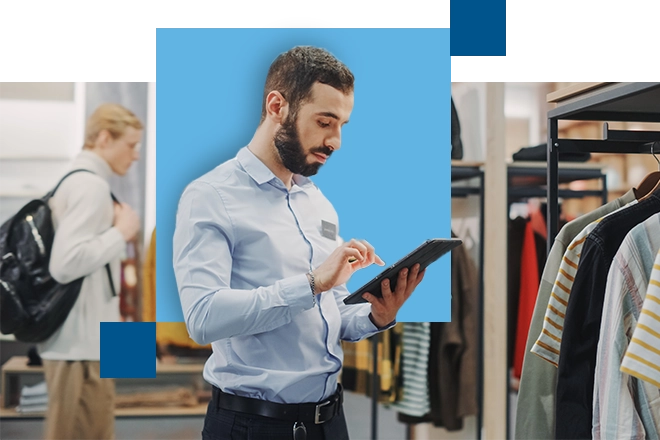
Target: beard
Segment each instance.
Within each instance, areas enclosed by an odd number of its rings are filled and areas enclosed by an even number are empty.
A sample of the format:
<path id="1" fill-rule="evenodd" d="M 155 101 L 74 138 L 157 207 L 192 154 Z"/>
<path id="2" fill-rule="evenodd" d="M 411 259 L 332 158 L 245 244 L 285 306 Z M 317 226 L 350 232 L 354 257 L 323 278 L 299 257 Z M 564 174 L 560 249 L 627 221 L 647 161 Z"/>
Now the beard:
<path id="1" fill-rule="evenodd" d="M 283 123 L 274 136 L 273 141 L 282 163 L 287 169 L 293 173 L 308 177 L 316 174 L 323 164 L 319 162 L 309 163 L 307 161 L 308 154 L 318 152 L 325 154 L 329 158 L 333 151 L 332 149 L 326 146 L 322 146 L 311 148 L 309 152 L 305 152 L 300 142 L 295 117 L 288 118 Z"/>

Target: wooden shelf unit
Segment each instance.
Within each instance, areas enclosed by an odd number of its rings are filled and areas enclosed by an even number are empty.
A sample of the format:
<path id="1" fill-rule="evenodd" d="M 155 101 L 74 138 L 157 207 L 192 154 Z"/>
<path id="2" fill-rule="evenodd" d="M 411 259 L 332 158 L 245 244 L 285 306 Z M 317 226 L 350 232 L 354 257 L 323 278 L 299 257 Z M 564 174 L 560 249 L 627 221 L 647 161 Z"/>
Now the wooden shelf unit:
<path id="1" fill-rule="evenodd" d="M 41 412 L 35 413 L 21 413 L 16 410 L 17 401 L 11 398 L 20 395 L 20 377 L 26 375 L 44 375 L 44 370 L 42 366 L 27 366 L 28 358 L 23 356 L 13 356 L 1 368 L 2 398 L 0 408 L 0 419 L 33 418 L 43 418 L 45 414 Z M 206 414 L 207 403 L 201 403 L 195 406 L 163 407 L 153 407 L 117 408 L 115 412 L 115 417 L 161 417 L 184 416 L 202 416 Z M 193 375 L 196 379 L 202 378 L 203 364 L 169 364 L 157 363 L 156 368 L 157 378 L 169 375 Z M 115 379 L 119 382 L 125 379 Z"/>

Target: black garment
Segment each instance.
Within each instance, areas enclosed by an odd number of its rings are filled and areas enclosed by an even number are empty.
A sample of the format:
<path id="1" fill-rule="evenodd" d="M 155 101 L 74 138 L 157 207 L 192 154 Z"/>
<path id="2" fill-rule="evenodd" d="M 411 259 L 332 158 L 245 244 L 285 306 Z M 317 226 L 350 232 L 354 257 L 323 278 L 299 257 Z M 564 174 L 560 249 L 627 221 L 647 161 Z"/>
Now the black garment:
<path id="1" fill-rule="evenodd" d="M 202 440 L 293 440 L 293 422 L 284 421 L 217 408 L 212 399 L 209 403 L 202 433 Z M 338 414 L 326 423 L 316 425 L 312 423 L 305 423 L 306 435 L 306 440 L 345 440 L 349 439 L 344 413 L 342 408 Z"/>
<path id="2" fill-rule="evenodd" d="M 524 147 L 514 153 L 512 157 L 514 161 L 540 161 L 547 162 L 547 142 L 536 146 Z M 559 161 L 576 162 L 586 162 L 591 158 L 591 154 L 587 152 L 586 153 L 578 152 L 562 152 L 560 149 L 559 154 Z"/>
<path id="3" fill-rule="evenodd" d="M 556 439 L 576 439 L 591 438 L 594 379 L 597 349 L 607 277 L 613 259 L 627 233 L 635 226 L 660 211 L 660 190 L 656 190 L 649 198 L 623 210 L 605 217 L 587 237 L 582 250 L 580 260 L 566 310 L 563 334 L 561 345 L 558 369 L 556 401 Z"/>
<path id="4" fill-rule="evenodd" d="M 427 372 L 429 392 L 430 412 L 422 416 L 414 416 L 399 412 L 397 414 L 398 421 L 405 424 L 413 424 L 437 422 L 439 415 L 439 410 L 441 403 L 440 373 L 439 368 L 440 351 L 442 339 L 442 322 L 430 322 L 430 339 L 429 358 L 427 366 Z"/>
<path id="5" fill-rule="evenodd" d="M 523 240 L 527 219 L 520 216 L 513 220 L 509 220 L 508 228 L 507 279 L 507 316 L 509 316 L 507 330 L 507 365 L 510 369 L 513 365 L 513 363 L 518 311 L 520 296 L 521 262 Z"/>
<path id="6" fill-rule="evenodd" d="M 534 232 L 534 237 L 537 256 L 537 263 L 539 278 L 539 283 L 543 272 L 547 258 L 547 240 L 542 236 L 536 232 Z"/>
<path id="7" fill-rule="evenodd" d="M 460 136 L 461 132 L 460 124 L 457 112 L 454 105 L 453 98 L 451 100 L 451 140 L 452 146 L 451 155 L 451 159 L 460 160 L 463 156 L 463 148 L 461 138 Z"/>

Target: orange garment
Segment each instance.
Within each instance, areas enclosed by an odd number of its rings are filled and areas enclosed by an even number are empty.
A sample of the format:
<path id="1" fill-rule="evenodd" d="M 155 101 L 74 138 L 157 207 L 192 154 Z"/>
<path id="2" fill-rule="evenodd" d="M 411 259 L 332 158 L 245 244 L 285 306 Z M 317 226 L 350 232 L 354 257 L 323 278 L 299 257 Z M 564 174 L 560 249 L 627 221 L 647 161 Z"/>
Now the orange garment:
<path id="1" fill-rule="evenodd" d="M 148 322 L 152 322 L 156 321 L 156 230 L 153 229 L 150 245 L 145 260 L 144 268 L 143 309 L 143 321 Z M 156 327 L 156 342 L 160 344 L 175 345 L 181 347 L 204 349 L 210 349 L 210 345 L 205 346 L 201 346 L 193 341 L 189 336 L 184 322 L 157 322 Z"/>
<path id="2" fill-rule="evenodd" d="M 521 273 L 519 302 L 514 353 L 513 373 L 516 378 L 521 378 L 522 368 L 528 334 L 533 313 L 540 281 L 534 231 L 535 228 L 531 221 L 528 221 L 525 230 L 525 234 L 523 240 L 521 260 Z"/>

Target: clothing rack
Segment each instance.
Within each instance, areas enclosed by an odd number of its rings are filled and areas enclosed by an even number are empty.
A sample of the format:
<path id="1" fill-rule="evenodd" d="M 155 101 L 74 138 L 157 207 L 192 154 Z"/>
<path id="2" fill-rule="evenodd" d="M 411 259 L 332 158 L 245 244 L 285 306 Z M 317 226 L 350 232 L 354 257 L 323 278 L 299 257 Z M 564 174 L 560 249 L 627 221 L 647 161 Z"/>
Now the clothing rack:
<path id="1" fill-rule="evenodd" d="M 509 208 L 512 203 L 532 198 L 542 198 L 547 196 L 547 168 L 543 162 L 521 162 L 508 163 L 507 172 L 507 199 Z M 606 176 L 600 167 L 589 166 L 582 163 L 564 163 L 565 167 L 558 169 L 558 183 L 568 183 L 579 180 L 601 180 L 601 189 L 593 190 L 577 190 L 563 189 L 557 191 L 560 197 L 567 199 L 578 199 L 586 197 L 600 197 L 603 203 L 607 203 L 608 194 Z M 506 379 L 507 389 L 506 412 L 507 417 L 506 428 L 507 433 L 511 432 L 510 421 L 511 406 L 509 396 L 509 372 L 507 368 Z M 516 320 L 518 316 L 507 316 L 508 320 Z M 509 349 L 508 345 L 509 335 L 507 335 L 507 354 Z"/>
<path id="2" fill-rule="evenodd" d="M 559 152 L 587 152 L 637 154 L 649 154 L 654 142 L 660 141 L 660 132 L 610 130 L 608 124 L 604 123 L 602 140 L 562 139 L 558 138 L 558 120 L 565 120 L 628 122 L 660 122 L 660 82 L 653 83 L 617 83 L 607 84 L 583 94 L 572 96 L 559 102 L 556 108 L 548 112 L 547 201 L 548 253 L 557 234 L 559 212 L 558 205 L 559 190 L 558 161 Z"/>
<path id="3" fill-rule="evenodd" d="M 477 401 L 478 409 L 476 417 L 476 439 L 481 440 L 482 436 L 483 414 L 483 365 L 484 361 L 483 338 L 483 295 L 484 289 L 483 282 L 484 278 L 483 274 L 484 260 L 484 220 L 485 216 L 484 203 L 484 172 L 480 164 L 474 163 L 462 163 L 459 161 L 452 161 L 451 172 L 451 182 L 463 181 L 476 178 L 479 182 L 478 186 L 451 186 L 451 198 L 466 197 L 470 195 L 475 195 L 479 196 L 480 211 L 479 228 L 479 286 L 477 338 L 478 343 L 477 366 Z"/>
<path id="4" fill-rule="evenodd" d="M 479 178 L 479 186 L 452 186 L 451 198 L 464 197 L 477 194 L 480 198 L 480 239 L 479 262 L 480 291 L 479 302 L 479 314 L 478 389 L 478 399 L 479 411 L 477 415 L 477 438 L 481 440 L 481 432 L 483 421 L 483 309 L 483 257 L 484 235 L 484 172 L 480 164 L 464 164 L 459 161 L 452 161 L 452 182 L 462 181 L 473 178 Z M 528 198 L 547 196 L 547 174 L 545 164 L 541 163 L 515 162 L 507 166 L 507 199 L 509 204 Z M 607 203 L 607 189 L 606 176 L 599 167 L 590 167 L 577 163 L 573 163 L 564 168 L 558 170 L 558 183 L 567 183 L 579 180 L 601 180 L 601 189 L 579 191 L 566 189 L 559 190 L 559 194 L 564 198 L 600 197 L 603 203 Z M 507 433 L 509 430 L 509 421 L 510 405 L 507 397 Z M 508 391 L 508 371 L 504 382 Z"/>
<path id="5" fill-rule="evenodd" d="M 484 223 L 484 173 L 481 164 L 470 164 L 452 160 L 452 182 L 462 181 L 474 178 L 479 178 L 479 186 L 451 186 L 451 198 L 466 197 L 470 195 L 478 195 L 480 199 L 480 238 L 479 261 L 479 276 L 480 282 L 478 331 L 479 335 L 478 364 L 478 404 L 479 410 L 476 423 L 477 438 L 481 440 L 481 433 L 483 422 L 483 299 L 483 273 Z M 509 204 L 525 199 L 535 197 L 543 197 L 547 196 L 546 181 L 546 167 L 541 163 L 518 162 L 508 165 L 507 170 L 507 199 Z M 578 180 L 601 180 L 601 190 L 560 190 L 559 193 L 565 198 L 602 197 L 603 203 L 607 202 L 607 192 L 606 176 L 600 168 L 588 167 L 581 164 L 571 164 L 566 168 L 562 168 L 558 173 L 559 183 L 567 183 Z M 509 401 L 507 397 L 507 433 L 509 430 Z M 504 382 L 508 391 L 508 371 Z"/>
<path id="6" fill-rule="evenodd" d="M 477 395 L 479 411 L 477 415 L 477 438 L 481 440 L 481 434 L 483 423 L 483 274 L 484 220 L 484 174 L 481 164 L 472 164 L 459 161 L 452 161 L 451 176 L 452 182 L 464 181 L 474 178 L 479 178 L 479 186 L 451 186 L 451 198 L 465 197 L 477 194 L 480 198 L 480 238 L 479 261 L 479 276 L 480 280 L 479 301 L 478 338 L 479 342 L 478 355 L 478 380 Z M 508 204 L 526 198 L 547 196 L 550 185 L 543 189 L 548 175 L 545 168 L 540 166 L 520 166 L 514 164 L 508 167 Z M 607 199 L 607 190 L 606 177 L 599 168 L 571 167 L 559 170 L 557 174 L 557 183 L 566 183 L 577 180 L 585 180 L 598 179 L 602 182 L 601 189 L 580 191 L 566 190 L 556 190 L 563 198 L 579 198 L 591 196 L 599 196 L 605 203 Z M 372 396 L 371 439 L 378 438 L 377 432 L 378 408 L 378 395 L 373 391 Z M 372 348 L 373 371 L 378 372 L 377 339 L 372 337 Z M 380 386 L 378 374 L 372 374 L 372 390 L 379 390 Z M 508 375 L 505 382 L 508 390 Z M 507 398 L 507 415 L 509 402 Z"/>
<path id="7" fill-rule="evenodd" d="M 547 156 L 547 231 L 547 251 L 550 252 L 558 231 L 559 212 L 558 207 L 558 199 L 561 195 L 558 189 L 558 158 L 560 152 L 585 152 L 635 154 L 650 154 L 654 142 L 660 141 L 660 132 L 624 130 L 610 130 L 607 122 L 604 123 L 602 139 L 567 139 L 559 138 L 558 127 L 560 120 L 624 122 L 660 122 L 660 83 L 655 83 L 606 83 L 580 94 L 566 95 L 558 100 L 552 100 L 552 96 L 563 95 L 561 90 L 547 96 L 549 102 L 557 102 L 556 108 L 548 111 Z"/>

